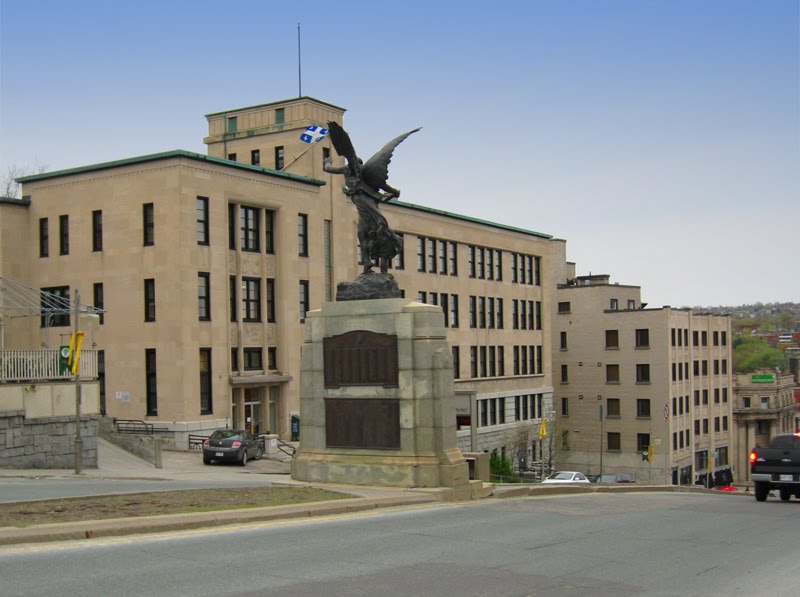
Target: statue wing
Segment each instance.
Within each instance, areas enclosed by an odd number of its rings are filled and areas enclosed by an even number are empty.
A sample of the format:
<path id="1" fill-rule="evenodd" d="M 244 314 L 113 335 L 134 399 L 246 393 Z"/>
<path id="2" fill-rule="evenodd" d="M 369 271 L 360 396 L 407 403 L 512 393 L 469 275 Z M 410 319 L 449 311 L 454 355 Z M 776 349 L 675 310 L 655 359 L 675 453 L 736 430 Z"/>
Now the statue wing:
<path id="1" fill-rule="evenodd" d="M 346 158 L 349 166 L 352 168 L 358 168 L 358 159 L 348 133 L 337 123 L 333 121 L 329 121 L 328 126 L 330 133 L 330 137 L 333 145 L 339 155 Z"/>
<path id="2" fill-rule="evenodd" d="M 388 166 L 391 160 L 394 149 L 404 140 L 412 134 L 422 129 L 420 127 L 399 136 L 389 142 L 378 152 L 368 160 L 362 169 L 362 180 L 374 189 L 378 190 L 384 187 L 388 178 Z"/>

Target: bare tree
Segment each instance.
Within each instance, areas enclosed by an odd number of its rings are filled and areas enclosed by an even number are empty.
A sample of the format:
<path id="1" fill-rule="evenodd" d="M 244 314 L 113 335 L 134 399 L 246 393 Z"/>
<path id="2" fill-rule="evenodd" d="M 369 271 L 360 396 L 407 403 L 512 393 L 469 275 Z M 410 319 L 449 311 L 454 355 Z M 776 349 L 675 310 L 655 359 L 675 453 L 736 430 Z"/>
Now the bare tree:
<path id="1" fill-rule="evenodd" d="M 520 427 L 510 432 L 508 439 L 508 443 L 510 455 L 515 465 L 519 465 L 520 461 L 527 458 L 530 445 L 531 427 Z"/>
<path id="2" fill-rule="evenodd" d="M 0 180 L 0 194 L 5 197 L 20 198 L 22 187 L 15 179 L 30 175 L 43 173 L 47 170 L 48 165 L 36 160 L 33 165 L 25 166 L 20 166 L 15 163 L 8 165 Z"/>

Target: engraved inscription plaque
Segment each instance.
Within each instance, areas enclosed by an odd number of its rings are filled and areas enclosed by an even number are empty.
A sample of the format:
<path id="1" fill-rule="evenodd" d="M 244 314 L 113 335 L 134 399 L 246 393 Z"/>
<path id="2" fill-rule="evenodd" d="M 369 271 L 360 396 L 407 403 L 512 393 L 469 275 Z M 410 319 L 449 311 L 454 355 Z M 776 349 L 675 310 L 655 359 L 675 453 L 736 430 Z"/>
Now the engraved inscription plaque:
<path id="1" fill-rule="evenodd" d="M 378 385 L 386 387 L 398 387 L 398 359 L 397 336 L 358 330 L 324 339 L 324 382 L 326 388 L 336 388 L 349 385 Z"/>
<path id="2" fill-rule="evenodd" d="M 326 447 L 377 449 L 400 449 L 400 439 L 399 399 L 381 399 L 325 398 L 326 431 Z"/>

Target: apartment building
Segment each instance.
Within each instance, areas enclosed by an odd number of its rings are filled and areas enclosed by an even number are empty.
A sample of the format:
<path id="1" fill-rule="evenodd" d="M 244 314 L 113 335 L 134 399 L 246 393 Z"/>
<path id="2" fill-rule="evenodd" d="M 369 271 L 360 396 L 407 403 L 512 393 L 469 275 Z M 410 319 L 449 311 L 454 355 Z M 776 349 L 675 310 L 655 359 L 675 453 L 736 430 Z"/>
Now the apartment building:
<path id="1" fill-rule="evenodd" d="M 734 444 L 735 480 L 740 483 L 749 483 L 749 453 L 753 447 L 767 447 L 774 436 L 783 433 L 794 433 L 797 429 L 796 417 L 797 409 L 794 396 L 795 380 L 793 374 L 783 374 L 775 370 L 761 370 L 754 372 L 733 375 L 733 388 Z"/>
<path id="2" fill-rule="evenodd" d="M 307 127 L 343 120 L 344 109 L 309 97 L 208 114 L 208 155 L 177 150 L 22 178 L 26 217 L 16 223 L 24 251 L 0 255 L 6 272 L 12 260 L 20 282 L 69 297 L 78 288 L 84 302 L 105 310 L 101 325 L 88 336 L 86 343 L 101 352 L 103 407 L 107 416 L 153 422 L 175 434 L 178 447 L 188 433 L 199 433 L 228 424 L 289 437 L 291 416 L 298 414 L 300 349 L 306 312 L 334 299 L 336 284 L 360 274 L 356 233 L 358 215 L 342 191 L 342 179 L 322 171 L 323 158 L 341 162 L 326 138 L 312 144 L 300 139 Z M 551 315 L 555 298 L 555 263 L 564 262 L 565 245 L 549 235 L 403 202 L 393 202 L 380 206 L 393 229 L 402 236 L 404 248 L 391 270 L 406 297 L 441 306 L 452 350 L 456 391 L 475 407 L 461 414 L 460 443 L 464 449 L 501 450 L 525 433 L 536 434 L 542 417 L 552 410 Z M 42 327 L 40 320 L 17 321 L 8 341 L 21 346 L 53 345 L 71 331 L 68 316 Z M 479 428 L 478 438 L 468 430 L 472 422 Z"/>
<path id="3" fill-rule="evenodd" d="M 731 481 L 732 399 L 732 357 L 730 317 L 701 314 L 686 309 L 648 308 L 641 300 L 641 287 L 612 284 L 608 275 L 574 276 L 574 264 L 565 264 L 558 288 L 553 328 L 556 425 L 556 459 L 558 468 L 583 471 L 592 474 L 623 472 L 631 474 L 637 482 L 684 484 L 723 484 Z"/>

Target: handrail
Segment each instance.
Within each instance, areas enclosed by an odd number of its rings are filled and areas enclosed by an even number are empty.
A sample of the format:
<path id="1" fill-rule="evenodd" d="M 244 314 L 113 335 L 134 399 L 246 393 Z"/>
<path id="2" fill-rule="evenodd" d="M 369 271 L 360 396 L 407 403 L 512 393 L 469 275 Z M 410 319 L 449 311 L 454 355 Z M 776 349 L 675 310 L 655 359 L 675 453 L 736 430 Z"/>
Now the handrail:
<path id="1" fill-rule="evenodd" d="M 276 446 L 281 452 L 293 458 L 296 452 L 296 448 L 293 445 L 289 444 L 278 438 L 276 438 Z"/>

